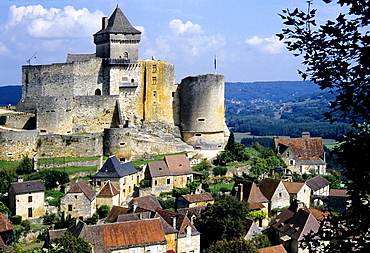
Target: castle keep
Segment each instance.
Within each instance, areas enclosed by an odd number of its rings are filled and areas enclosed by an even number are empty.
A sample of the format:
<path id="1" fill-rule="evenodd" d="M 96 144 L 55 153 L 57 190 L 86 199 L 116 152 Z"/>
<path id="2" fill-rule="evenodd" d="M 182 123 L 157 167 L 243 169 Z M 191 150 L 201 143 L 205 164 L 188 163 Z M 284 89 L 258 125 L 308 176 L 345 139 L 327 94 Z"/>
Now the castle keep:
<path id="1" fill-rule="evenodd" d="M 11 119 L 14 123 L 27 122 L 27 129 L 37 129 L 35 137 L 35 130 L 18 132 L 0 132 L 0 142 L 3 147 L 0 153 L 0 159 L 18 159 L 24 154 L 32 157 L 55 156 L 114 155 L 123 161 L 149 154 L 170 153 L 195 149 L 223 149 L 228 135 L 224 114 L 224 76 L 216 74 L 209 74 L 184 78 L 179 84 L 175 83 L 174 66 L 168 62 L 156 60 L 138 60 L 138 48 L 142 33 L 133 27 L 118 6 L 109 18 L 103 17 L 101 30 L 93 35 L 96 48 L 95 54 L 68 54 L 66 62 L 47 65 L 28 65 L 22 67 L 22 97 L 16 110 L 25 113 L 18 119 Z M 19 149 L 19 141 L 29 135 L 30 142 L 20 143 L 28 148 Z M 32 121 L 34 126 L 30 127 Z"/>

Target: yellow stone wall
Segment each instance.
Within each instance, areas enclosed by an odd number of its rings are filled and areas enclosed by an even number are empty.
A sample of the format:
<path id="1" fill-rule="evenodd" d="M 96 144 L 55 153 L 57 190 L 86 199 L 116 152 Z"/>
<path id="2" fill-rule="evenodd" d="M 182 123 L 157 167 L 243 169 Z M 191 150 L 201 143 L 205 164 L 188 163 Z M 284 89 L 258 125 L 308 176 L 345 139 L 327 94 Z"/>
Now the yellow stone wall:
<path id="1" fill-rule="evenodd" d="M 193 174 L 187 174 L 185 175 L 175 175 L 174 178 L 173 183 L 173 187 L 184 188 L 185 188 L 188 181 L 190 182 L 193 181 Z"/>
<path id="2" fill-rule="evenodd" d="M 44 215 L 45 214 L 44 199 L 44 192 L 30 192 L 32 193 L 20 194 L 16 195 L 15 198 L 15 204 L 16 210 L 15 215 L 19 215 L 22 216 L 22 219 L 27 219 L 38 218 Z M 32 217 L 29 217 L 28 212 L 29 208 L 32 208 Z M 32 200 L 28 198 L 31 196 Z M 30 202 L 28 201 L 31 200 Z"/>

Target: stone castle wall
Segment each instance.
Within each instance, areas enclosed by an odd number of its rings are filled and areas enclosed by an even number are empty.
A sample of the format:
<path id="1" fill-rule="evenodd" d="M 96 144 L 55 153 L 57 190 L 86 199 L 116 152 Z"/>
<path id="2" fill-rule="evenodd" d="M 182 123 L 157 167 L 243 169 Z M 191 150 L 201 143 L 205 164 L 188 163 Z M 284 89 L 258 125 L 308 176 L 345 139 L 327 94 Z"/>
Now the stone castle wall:
<path id="1" fill-rule="evenodd" d="M 9 160 L 13 161 L 17 160 L 21 160 L 23 156 L 33 157 L 36 153 L 36 147 L 38 136 L 38 130 L 30 130 L 28 131 L 12 131 L 0 132 L 0 160 Z"/>
<path id="2" fill-rule="evenodd" d="M 35 114 L 31 113 L 17 113 L 19 114 L 7 115 L 6 118 L 6 125 L 8 125 L 14 128 L 25 129 L 31 130 L 36 128 L 36 121 Z"/>

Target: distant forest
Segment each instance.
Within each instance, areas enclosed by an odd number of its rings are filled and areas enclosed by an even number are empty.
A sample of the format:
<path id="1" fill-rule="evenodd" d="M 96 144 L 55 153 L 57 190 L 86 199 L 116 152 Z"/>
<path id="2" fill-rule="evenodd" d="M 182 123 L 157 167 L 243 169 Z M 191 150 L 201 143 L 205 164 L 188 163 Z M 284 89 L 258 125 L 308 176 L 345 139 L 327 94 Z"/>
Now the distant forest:
<path id="1" fill-rule="evenodd" d="M 319 89 L 317 85 L 308 81 L 276 81 L 272 82 L 225 82 L 225 94 L 226 118 L 227 124 L 232 131 L 237 132 L 249 132 L 253 135 L 266 136 L 283 136 L 300 137 L 302 132 L 310 132 L 311 136 L 335 139 L 346 133 L 350 130 L 349 125 L 343 120 L 340 122 L 332 124 L 325 120 L 323 115 L 328 109 L 329 102 L 334 100 L 335 95 Z M 21 97 L 21 86 L 5 86 L 0 88 L 0 106 L 4 106 L 7 104 L 16 105 Z"/>

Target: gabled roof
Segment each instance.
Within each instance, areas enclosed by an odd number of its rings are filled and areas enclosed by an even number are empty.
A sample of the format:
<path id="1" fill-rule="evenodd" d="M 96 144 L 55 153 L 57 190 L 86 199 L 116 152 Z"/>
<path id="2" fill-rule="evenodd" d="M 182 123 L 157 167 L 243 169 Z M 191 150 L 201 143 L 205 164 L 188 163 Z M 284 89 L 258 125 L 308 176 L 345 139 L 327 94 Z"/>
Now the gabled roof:
<path id="1" fill-rule="evenodd" d="M 310 211 L 316 219 L 316 220 L 320 221 L 325 220 L 323 219 L 331 213 L 329 212 L 323 212 L 315 208 L 309 208 Z"/>
<path id="2" fill-rule="evenodd" d="M 13 224 L 1 213 L 0 214 L 0 232 L 4 232 L 7 231 L 12 230 L 15 228 L 11 225 Z"/>
<path id="3" fill-rule="evenodd" d="M 96 174 L 91 177 L 96 178 L 121 178 L 125 176 L 137 173 L 137 171 L 131 162 L 121 163 L 118 160 L 115 156 L 112 156 L 108 158 L 108 159 L 102 167 Z"/>
<path id="4" fill-rule="evenodd" d="M 118 216 L 124 214 L 126 214 L 131 210 L 128 208 L 117 206 L 112 206 L 112 207 L 108 215 L 105 220 L 105 222 L 111 223 L 116 221 Z"/>
<path id="5" fill-rule="evenodd" d="M 154 211 L 158 208 L 162 208 L 158 200 L 155 196 L 147 195 L 146 196 L 138 197 L 133 199 L 133 205 L 137 205 L 137 208 L 146 209 L 144 210 L 150 211 Z"/>
<path id="6" fill-rule="evenodd" d="M 153 161 L 155 162 L 150 162 L 147 164 L 150 174 L 152 178 L 158 177 L 169 176 L 170 174 L 170 172 L 165 161 Z"/>
<path id="7" fill-rule="evenodd" d="M 194 207 L 182 208 L 177 209 L 177 212 L 180 214 L 188 216 L 188 218 L 189 218 L 194 215 L 199 215 L 202 211 L 202 210 L 206 208 L 208 206 L 198 206 Z"/>
<path id="8" fill-rule="evenodd" d="M 177 155 L 165 156 L 164 158 L 170 173 L 171 174 L 187 174 L 192 173 L 192 169 L 191 168 L 189 159 L 187 158 L 185 154 L 179 154 L 181 155 Z"/>
<path id="9" fill-rule="evenodd" d="M 304 185 L 304 183 L 300 182 L 293 182 L 283 181 L 283 183 L 289 194 L 296 194 L 301 190 Z"/>
<path id="10" fill-rule="evenodd" d="M 350 196 L 347 189 L 330 189 L 330 191 L 329 196 L 331 197 L 335 197 L 346 198 L 350 197 Z"/>
<path id="11" fill-rule="evenodd" d="M 171 211 L 159 208 L 157 208 L 156 211 L 168 224 L 172 226 L 175 221 L 175 228 L 179 233 L 179 237 L 181 233 L 182 234 L 186 234 L 186 229 L 189 225 L 191 228 L 192 234 L 196 234 L 200 233 L 197 230 L 186 215 L 182 215 Z"/>
<path id="12" fill-rule="evenodd" d="M 95 193 L 87 184 L 84 180 L 80 179 L 78 179 L 71 183 L 72 186 L 70 188 L 66 194 L 71 193 L 83 193 L 91 202 L 96 197 Z"/>
<path id="13" fill-rule="evenodd" d="M 311 189 L 315 191 L 323 188 L 330 185 L 330 182 L 324 178 L 320 176 L 317 176 L 313 178 L 308 180 L 305 182 Z"/>
<path id="14" fill-rule="evenodd" d="M 112 250 L 116 249 L 120 249 L 132 247 L 145 246 L 156 244 L 166 244 L 166 240 L 165 235 L 161 222 L 159 218 L 144 220 L 108 224 L 104 225 L 100 225 L 102 235 L 102 239 L 105 247 Z"/>
<path id="15" fill-rule="evenodd" d="M 283 245 L 281 244 L 278 245 L 265 248 L 258 249 L 258 252 L 261 253 L 287 253 L 287 252 Z"/>
<path id="16" fill-rule="evenodd" d="M 241 184 L 243 187 L 243 201 L 244 201 L 250 204 L 250 209 L 255 209 L 263 207 L 262 203 L 268 203 L 269 201 L 262 193 L 255 183 L 253 182 L 248 181 L 240 179 L 236 179 L 231 194 L 232 196 L 236 196 L 240 197 L 240 193 L 238 192 Z"/>
<path id="17" fill-rule="evenodd" d="M 141 32 L 133 27 L 121 10 L 118 6 L 116 8 L 110 17 L 108 21 L 108 25 L 104 28 L 93 35 L 96 35 L 109 33 L 130 34 L 141 34 Z"/>
<path id="18" fill-rule="evenodd" d="M 266 178 L 262 180 L 259 186 L 259 188 L 260 190 L 267 199 L 271 200 L 275 192 L 281 181 L 277 179 L 270 178 Z"/>
<path id="19" fill-rule="evenodd" d="M 207 201 L 214 201 L 214 199 L 210 193 L 206 192 L 204 193 L 197 194 L 193 194 L 181 195 L 181 197 L 182 197 L 190 203 L 202 202 Z"/>
<path id="20" fill-rule="evenodd" d="M 110 197 L 118 195 L 120 193 L 116 188 L 111 182 L 109 179 L 104 186 L 101 189 L 97 195 L 97 197 Z"/>
<path id="21" fill-rule="evenodd" d="M 277 149 L 280 154 L 289 147 L 296 157 L 300 160 L 323 160 L 324 156 L 324 150 L 321 136 L 315 138 L 298 138 L 278 139 L 274 139 L 274 143 L 275 149 Z"/>
<path id="22" fill-rule="evenodd" d="M 11 183 L 11 187 L 13 188 L 15 194 L 27 193 L 32 192 L 40 192 L 45 191 L 45 187 L 42 181 L 40 180 L 34 180 L 36 181 L 31 181 L 19 182 Z"/>

